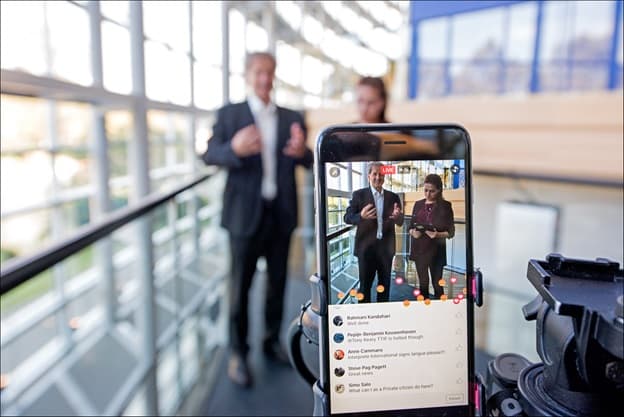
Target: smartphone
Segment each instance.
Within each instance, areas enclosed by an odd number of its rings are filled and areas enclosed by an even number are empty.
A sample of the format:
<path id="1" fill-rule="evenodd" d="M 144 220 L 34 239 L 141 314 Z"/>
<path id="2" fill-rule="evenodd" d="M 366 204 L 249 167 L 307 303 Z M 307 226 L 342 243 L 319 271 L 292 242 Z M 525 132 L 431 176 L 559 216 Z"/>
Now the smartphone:
<path id="1" fill-rule="evenodd" d="M 413 415 L 475 415 L 473 308 L 473 272 L 470 142 L 468 132 L 459 125 L 376 124 L 331 126 L 320 133 L 315 151 L 315 200 L 318 273 L 328 299 L 327 314 L 322 317 L 320 336 L 320 386 L 327 395 L 330 415 L 394 416 Z"/>

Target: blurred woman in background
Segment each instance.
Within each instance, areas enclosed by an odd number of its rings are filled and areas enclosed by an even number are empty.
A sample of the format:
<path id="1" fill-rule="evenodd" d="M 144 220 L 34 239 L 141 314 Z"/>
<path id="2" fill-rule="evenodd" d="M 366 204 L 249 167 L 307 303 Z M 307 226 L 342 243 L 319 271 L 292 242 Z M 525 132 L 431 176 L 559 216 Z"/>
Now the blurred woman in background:
<path id="1" fill-rule="evenodd" d="M 356 87 L 357 107 L 359 118 L 355 123 L 388 123 L 385 114 L 388 97 L 384 81 L 378 77 L 362 77 L 359 81 Z"/>

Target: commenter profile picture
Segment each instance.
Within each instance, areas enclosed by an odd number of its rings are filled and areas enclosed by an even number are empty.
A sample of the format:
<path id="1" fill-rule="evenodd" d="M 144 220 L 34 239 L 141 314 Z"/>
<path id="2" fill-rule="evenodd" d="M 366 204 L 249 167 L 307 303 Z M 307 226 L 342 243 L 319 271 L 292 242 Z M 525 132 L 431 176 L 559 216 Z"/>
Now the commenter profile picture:
<path id="1" fill-rule="evenodd" d="M 342 343 L 344 340 L 344 334 L 342 333 L 335 333 L 333 337 L 334 342 L 337 343 Z"/>
<path id="2" fill-rule="evenodd" d="M 337 384 L 335 387 L 335 391 L 338 393 L 343 393 L 345 389 L 345 388 L 344 384 Z"/>
<path id="3" fill-rule="evenodd" d="M 342 326 L 343 322 L 343 320 L 341 316 L 336 316 L 333 318 L 333 322 L 335 326 Z"/>
<path id="4" fill-rule="evenodd" d="M 337 377 L 342 377 L 345 373 L 345 369 L 341 367 L 339 367 L 334 369 L 334 372 Z"/>
<path id="5" fill-rule="evenodd" d="M 337 349 L 334 353 L 334 358 L 337 360 L 342 360 L 344 357 L 344 351 L 340 349 Z"/>

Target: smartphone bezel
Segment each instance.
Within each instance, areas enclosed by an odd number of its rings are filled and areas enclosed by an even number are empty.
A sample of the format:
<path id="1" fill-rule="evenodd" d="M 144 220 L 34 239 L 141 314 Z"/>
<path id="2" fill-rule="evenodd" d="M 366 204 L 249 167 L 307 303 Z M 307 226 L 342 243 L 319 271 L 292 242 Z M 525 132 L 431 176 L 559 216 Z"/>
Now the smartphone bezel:
<path id="1" fill-rule="evenodd" d="M 476 381 L 475 372 L 474 329 L 474 286 L 473 231 L 472 212 L 473 199 L 472 190 L 472 174 L 471 141 L 468 131 L 462 125 L 451 123 L 439 124 L 366 124 L 336 125 L 328 127 L 319 133 L 315 149 L 315 199 L 317 271 L 329 297 L 329 290 L 326 236 L 327 225 L 326 204 L 326 182 L 325 163 L 330 162 L 325 157 L 328 153 L 326 148 L 325 139 L 336 133 L 345 132 L 362 132 L 407 131 L 449 129 L 461 131 L 465 146 L 464 158 L 465 178 L 465 217 L 466 253 L 467 317 L 468 373 L 469 380 L 468 393 L 468 405 L 434 408 L 427 408 L 331 414 L 331 399 L 329 393 L 329 319 L 327 313 L 321 317 L 321 324 L 319 334 L 319 362 L 320 366 L 319 379 L 320 386 L 327 395 L 327 402 L 330 415 L 343 416 L 353 415 L 364 416 L 376 416 L 439 415 L 449 412 L 459 415 L 475 415 L 476 406 L 474 394 Z M 458 159 L 456 155 L 451 155 L 441 152 L 434 155 L 423 155 L 422 160 Z M 392 143 L 393 146 L 403 146 Z"/>

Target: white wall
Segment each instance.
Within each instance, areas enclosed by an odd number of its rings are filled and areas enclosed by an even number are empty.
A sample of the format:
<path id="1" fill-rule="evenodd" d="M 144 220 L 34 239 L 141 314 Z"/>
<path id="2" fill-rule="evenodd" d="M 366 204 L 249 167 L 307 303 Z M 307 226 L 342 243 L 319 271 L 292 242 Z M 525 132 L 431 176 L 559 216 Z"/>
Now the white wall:
<path id="1" fill-rule="evenodd" d="M 499 204 L 512 200 L 529 201 L 559 207 L 559 222 L 558 245 L 553 250 L 567 257 L 590 259 L 602 257 L 623 263 L 624 218 L 623 189 L 521 180 L 484 176 L 474 176 L 474 233 L 475 265 L 481 267 L 484 274 L 486 294 L 484 308 L 477 310 L 477 346 L 493 354 L 497 354 L 510 351 L 520 353 L 534 360 L 538 359 L 535 350 L 535 322 L 525 322 L 520 309 L 537 294 L 526 278 L 527 264 L 530 258 L 544 259 L 551 244 L 549 239 L 543 239 L 553 231 L 545 231 L 537 236 L 533 244 L 527 244 L 527 237 L 514 239 L 514 229 L 501 230 Z M 517 235 L 524 235 L 532 226 L 519 221 Z M 503 244 L 502 238 L 513 240 L 513 245 Z"/>

